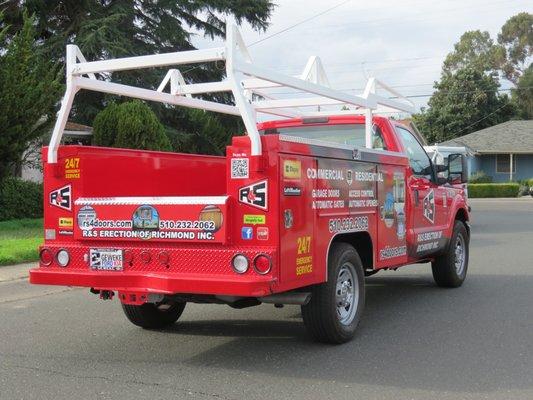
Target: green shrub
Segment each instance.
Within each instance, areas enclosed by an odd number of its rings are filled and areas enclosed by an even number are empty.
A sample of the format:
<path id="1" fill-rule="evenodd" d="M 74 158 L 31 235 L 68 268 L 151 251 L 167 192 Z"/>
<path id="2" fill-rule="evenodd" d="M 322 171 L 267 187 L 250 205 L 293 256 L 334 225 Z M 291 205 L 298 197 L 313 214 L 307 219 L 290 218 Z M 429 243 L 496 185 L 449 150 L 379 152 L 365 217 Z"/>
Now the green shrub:
<path id="1" fill-rule="evenodd" d="M 520 187 L 518 196 L 526 196 L 531 194 L 530 189 L 533 185 L 533 178 L 529 178 L 531 179 L 523 179 L 515 181 L 519 184 Z"/>
<path id="2" fill-rule="evenodd" d="M 483 171 L 478 171 L 471 175 L 468 180 L 471 183 L 492 183 L 493 181 L 493 177 L 491 176 L 486 175 Z"/>
<path id="3" fill-rule="evenodd" d="M 149 106 L 139 100 L 119 104 L 111 104 L 98 114 L 93 125 L 94 144 L 102 146 L 125 148 L 152 150 L 171 151 L 171 144 L 163 126 Z"/>
<path id="4" fill-rule="evenodd" d="M 468 196 L 471 198 L 489 198 L 512 197 L 517 197 L 519 192 L 520 187 L 518 183 L 480 183 L 476 184 L 468 183 Z"/>
<path id="5" fill-rule="evenodd" d="M 526 185 L 521 184 L 520 183 L 519 188 L 518 196 L 525 196 L 530 194 L 530 187 Z"/>
<path id="6" fill-rule="evenodd" d="M 112 147 L 115 142 L 117 134 L 118 118 L 118 113 L 119 105 L 112 103 L 96 115 L 93 124 L 93 144 L 99 146 Z"/>
<path id="7" fill-rule="evenodd" d="M 0 220 L 4 220 L 24 218 L 39 218 L 43 216 L 43 188 L 42 184 L 22 180 L 18 178 L 8 177 L 0 185 Z"/>

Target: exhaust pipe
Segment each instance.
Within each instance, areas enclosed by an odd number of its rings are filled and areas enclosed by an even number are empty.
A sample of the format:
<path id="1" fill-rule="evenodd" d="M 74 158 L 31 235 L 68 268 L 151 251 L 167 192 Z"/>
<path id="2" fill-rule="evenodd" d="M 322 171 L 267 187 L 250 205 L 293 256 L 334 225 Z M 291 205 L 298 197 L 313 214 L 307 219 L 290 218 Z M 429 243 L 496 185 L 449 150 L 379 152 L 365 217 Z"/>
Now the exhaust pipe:
<path id="1" fill-rule="evenodd" d="M 307 292 L 288 292 L 286 293 L 275 294 L 263 297 L 259 297 L 258 300 L 263 303 L 274 304 L 297 305 L 307 305 L 311 298 L 311 293 Z"/>

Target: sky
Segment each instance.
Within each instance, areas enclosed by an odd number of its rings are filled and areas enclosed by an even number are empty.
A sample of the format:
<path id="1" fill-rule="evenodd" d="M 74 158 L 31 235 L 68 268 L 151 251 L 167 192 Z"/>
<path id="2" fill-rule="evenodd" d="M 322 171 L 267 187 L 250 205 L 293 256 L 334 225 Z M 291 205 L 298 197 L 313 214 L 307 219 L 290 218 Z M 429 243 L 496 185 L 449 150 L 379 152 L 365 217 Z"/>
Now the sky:
<path id="1" fill-rule="evenodd" d="M 293 75 L 301 73 L 309 56 L 315 55 L 320 57 L 333 88 L 360 93 L 368 77 L 374 76 L 407 96 L 430 95 L 433 91 L 433 82 L 439 79 L 443 60 L 466 30 L 487 30 L 494 39 L 507 19 L 522 11 L 533 12 L 533 0 L 448 0 L 439 2 L 428 0 L 376 0 L 372 1 L 350 0 L 345 3 L 341 0 L 277 0 L 268 30 L 264 33 L 255 32 L 245 23 L 241 28 L 244 41 L 250 44 L 342 3 L 342 5 L 314 19 L 249 47 L 254 62 L 281 72 Z M 194 42 L 200 49 L 215 45 L 208 39 L 197 37 Z M 410 98 L 418 108 L 426 106 L 429 96 Z M 510 84 L 503 82 L 502 87 L 508 88 Z"/>

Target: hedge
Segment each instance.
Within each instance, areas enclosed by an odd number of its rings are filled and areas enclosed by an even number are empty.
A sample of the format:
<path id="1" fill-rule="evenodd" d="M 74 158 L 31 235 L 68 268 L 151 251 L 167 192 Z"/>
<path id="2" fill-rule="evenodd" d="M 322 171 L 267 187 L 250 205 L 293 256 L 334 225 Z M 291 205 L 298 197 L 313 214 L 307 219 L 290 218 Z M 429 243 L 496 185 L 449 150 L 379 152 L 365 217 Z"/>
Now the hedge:
<path id="1" fill-rule="evenodd" d="M 478 171 L 471 175 L 468 179 L 469 182 L 473 184 L 482 183 L 492 183 L 493 181 L 493 177 L 491 176 L 486 175 L 483 171 Z"/>
<path id="2" fill-rule="evenodd" d="M 112 103 L 99 113 L 96 117 L 93 124 L 93 144 L 101 146 L 149 150 L 172 151 L 172 146 L 164 127 L 150 107 L 141 101 L 136 100 L 119 104 Z"/>
<path id="3" fill-rule="evenodd" d="M 43 215 L 43 188 L 42 184 L 11 177 L 7 177 L 0 185 L 0 220 L 5 220 L 25 218 L 41 218 Z"/>
<path id="4" fill-rule="evenodd" d="M 494 198 L 513 197 L 517 197 L 519 192 L 520 187 L 518 183 L 486 183 L 472 184 L 468 183 L 468 196 L 471 198 Z"/>

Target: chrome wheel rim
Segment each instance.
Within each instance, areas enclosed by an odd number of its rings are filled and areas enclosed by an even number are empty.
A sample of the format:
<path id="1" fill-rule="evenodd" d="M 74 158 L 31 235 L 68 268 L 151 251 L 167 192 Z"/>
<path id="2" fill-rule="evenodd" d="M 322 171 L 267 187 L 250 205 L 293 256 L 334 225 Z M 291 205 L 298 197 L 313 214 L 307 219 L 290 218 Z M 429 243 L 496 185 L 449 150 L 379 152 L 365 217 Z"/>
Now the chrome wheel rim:
<path id="1" fill-rule="evenodd" d="M 459 234 L 457 237 L 455 245 L 455 268 L 457 275 L 461 276 L 464 272 L 466 256 L 465 251 L 465 244 L 463 236 Z"/>
<path id="2" fill-rule="evenodd" d="M 351 324 L 355 317 L 359 300 L 359 287 L 357 278 L 355 273 L 355 269 L 353 265 L 347 262 L 342 265 L 337 276 L 336 291 L 336 302 L 337 316 L 341 324 L 346 325 Z"/>

